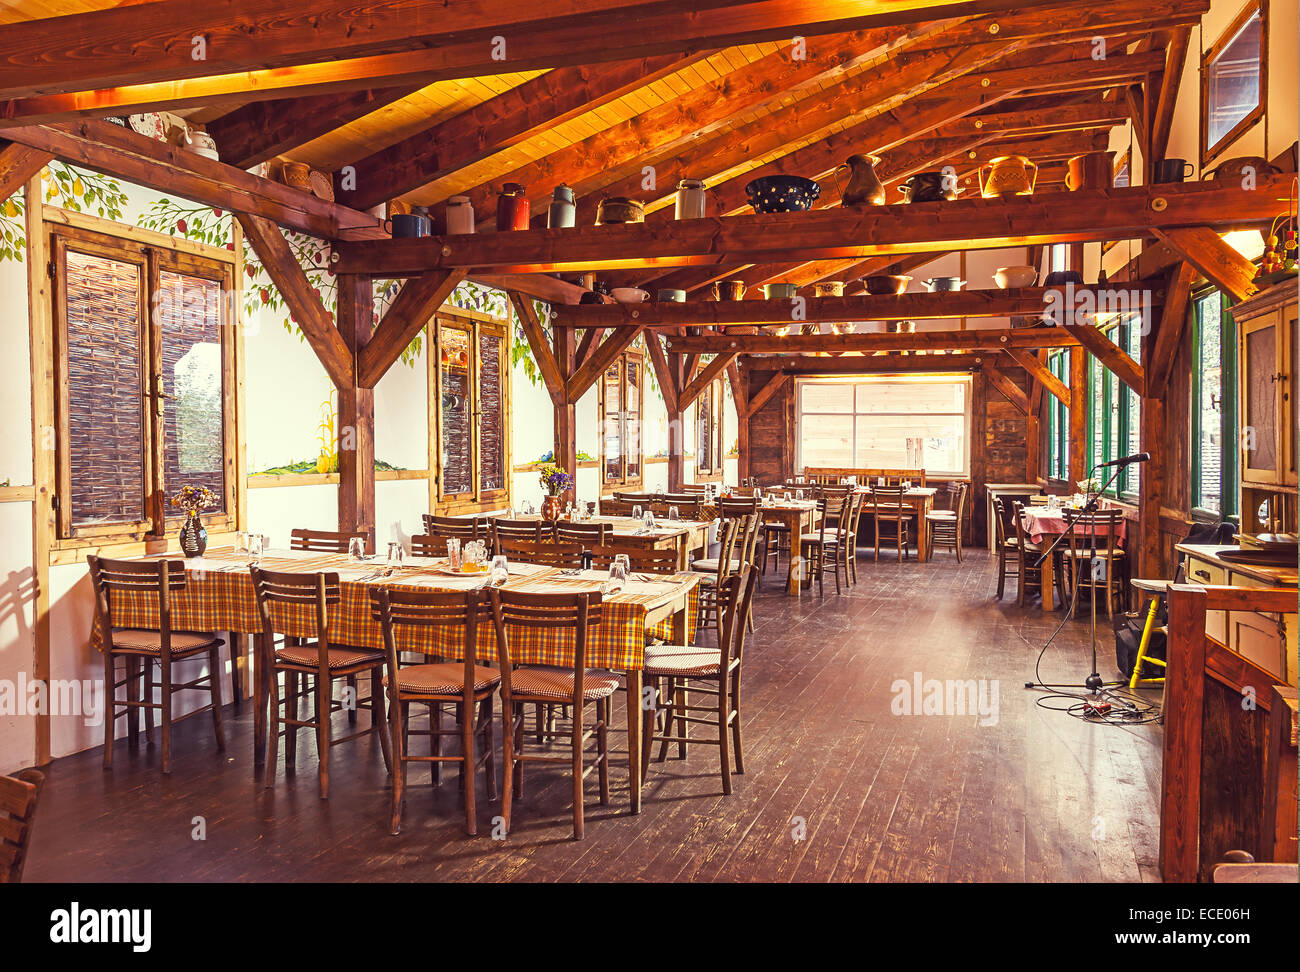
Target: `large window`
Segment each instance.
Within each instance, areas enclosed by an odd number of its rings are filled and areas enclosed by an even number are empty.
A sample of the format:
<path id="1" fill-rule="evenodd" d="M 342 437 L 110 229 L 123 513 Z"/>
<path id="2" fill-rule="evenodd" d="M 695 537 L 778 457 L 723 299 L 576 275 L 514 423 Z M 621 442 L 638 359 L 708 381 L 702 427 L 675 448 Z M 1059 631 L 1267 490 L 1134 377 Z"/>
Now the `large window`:
<path id="1" fill-rule="evenodd" d="M 970 378 L 965 376 L 885 376 L 848 381 L 809 379 L 798 382 L 798 467 L 925 469 L 930 475 L 969 478 L 970 465 Z"/>
<path id="2" fill-rule="evenodd" d="M 1089 355 L 1089 425 L 1091 448 L 1090 467 L 1138 452 L 1140 439 L 1140 397 L 1093 357 Z M 1106 330 L 1107 336 L 1135 361 L 1140 363 L 1140 320 L 1114 323 Z M 1113 483 L 1107 489 L 1107 495 L 1132 499 L 1138 493 L 1140 464 L 1130 464 L 1122 469 Z M 1096 474 L 1104 483 L 1114 470 L 1100 469 Z"/>
<path id="3" fill-rule="evenodd" d="M 638 486 L 643 482 L 641 430 L 644 368 L 642 355 L 638 352 L 626 352 L 607 368 L 600 382 L 599 407 L 600 411 L 603 482 L 605 486 Z"/>
<path id="4" fill-rule="evenodd" d="M 58 524 L 62 539 L 122 540 L 164 535 L 181 512 L 168 504 L 168 494 L 185 485 L 207 486 L 218 502 L 204 517 L 209 530 L 234 528 L 234 407 L 233 274 L 231 263 L 68 227 L 50 230 L 50 246 L 53 257 L 57 384 Z"/>
<path id="5" fill-rule="evenodd" d="M 724 384 L 722 380 L 714 380 L 701 394 L 696 403 L 696 464 L 697 478 L 718 478 L 722 476 L 725 451 L 723 439 Z"/>
<path id="6" fill-rule="evenodd" d="M 435 418 L 438 463 L 437 484 L 439 502 L 480 507 L 500 504 L 508 500 L 507 408 L 509 352 L 504 325 L 458 313 L 440 312 L 436 319 L 435 338 L 437 369 L 430 368 L 430 377 L 437 384 L 430 389 Z"/>
<path id="7" fill-rule="evenodd" d="M 1264 93 L 1267 89 L 1267 0 L 1253 0 L 1246 4 L 1224 33 L 1203 55 L 1201 67 L 1201 125 L 1203 166 L 1231 144 L 1262 117 L 1264 110 Z"/>
<path id="8" fill-rule="evenodd" d="M 1066 481 L 1069 473 L 1069 408 L 1054 396 L 1047 396 L 1048 416 L 1048 479 Z M 1050 371 L 1067 386 L 1069 385 L 1070 353 L 1068 349 L 1049 354 L 1047 363 Z"/>
<path id="9" fill-rule="evenodd" d="M 1237 475 L 1237 453 L 1234 432 L 1236 428 L 1236 341 L 1235 324 L 1221 292 L 1212 290 L 1196 296 L 1193 305 L 1192 457 L 1192 504 L 1195 513 L 1216 518 L 1226 517 L 1236 513 Z"/>

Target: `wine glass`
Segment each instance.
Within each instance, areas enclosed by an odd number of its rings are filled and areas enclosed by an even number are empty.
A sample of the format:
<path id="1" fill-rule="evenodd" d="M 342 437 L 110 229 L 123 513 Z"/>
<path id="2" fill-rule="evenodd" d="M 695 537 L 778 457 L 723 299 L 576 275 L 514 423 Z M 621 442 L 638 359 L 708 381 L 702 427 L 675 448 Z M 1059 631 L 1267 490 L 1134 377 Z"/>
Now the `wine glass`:
<path id="1" fill-rule="evenodd" d="M 349 539 L 349 546 L 348 557 L 351 562 L 359 562 L 363 560 L 365 555 L 365 542 L 363 538 L 354 536 Z"/>
<path id="2" fill-rule="evenodd" d="M 506 555 L 498 555 L 493 558 L 491 566 L 491 582 L 492 586 L 500 587 L 506 583 L 508 579 L 508 563 Z"/>

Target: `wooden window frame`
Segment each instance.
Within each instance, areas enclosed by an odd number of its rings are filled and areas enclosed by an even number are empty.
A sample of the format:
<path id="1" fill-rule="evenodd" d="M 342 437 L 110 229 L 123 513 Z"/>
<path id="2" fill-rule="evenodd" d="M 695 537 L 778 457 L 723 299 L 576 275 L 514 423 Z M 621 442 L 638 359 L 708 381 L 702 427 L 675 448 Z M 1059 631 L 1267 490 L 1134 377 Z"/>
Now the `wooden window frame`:
<path id="1" fill-rule="evenodd" d="M 151 311 L 163 272 L 174 272 L 218 282 L 221 294 L 222 452 L 224 512 L 203 514 L 203 523 L 211 535 L 235 530 L 237 525 L 240 493 L 238 476 L 241 445 L 237 433 L 238 395 L 237 283 L 233 263 L 224 253 L 208 255 L 189 247 L 168 247 L 161 236 L 95 224 L 47 219 L 45 228 L 52 292 L 52 335 L 54 351 L 55 480 L 57 488 L 53 550 L 166 540 L 184 517 L 170 512 L 164 479 L 166 427 L 161 409 L 168 393 L 157 385 L 162 378 L 162 333 Z M 140 268 L 140 382 L 143 477 L 142 518 L 134 521 L 81 527 L 72 523 L 68 355 L 66 262 L 68 250 L 133 264 Z"/>
<path id="2" fill-rule="evenodd" d="M 1238 469 L 1238 435 L 1237 404 L 1238 400 L 1237 333 L 1235 319 L 1231 314 L 1230 303 L 1220 291 L 1210 288 L 1191 295 L 1188 311 L 1191 315 L 1191 345 L 1190 450 L 1190 507 L 1193 519 L 1206 522 L 1219 522 L 1237 517 L 1239 482 Z M 1202 301 L 1217 296 L 1220 306 L 1220 451 L 1219 512 L 1200 506 L 1202 459 L 1201 439 L 1202 391 L 1202 322 L 1199 308 Z"/>
<path id="3" fill-rule="evenodd" d="M 622 353 L 610 367 L 618 366 L 620 378 L 620 400 L 624 407 L 621 412 L 626 415 L 628 363 L 636 362 L 640 379 L 637 410 L 638 433 L 635 438 L 638 475 L 628 476 L 629 438 L 626 421 L 620 418 L 621 476 L 615 479 L 608 478 L 608 473 L 604 431 L 607 419 L 607 409 L 605 376 L 609 369 L 602 373 L 597 381 L 598 393 L 598 420 L 600 451 L 599 468 L 601 494 L 643 485 L 645 480 L 645 465 L 643 428 L 644 424 L 646 384 L 646 371 L 644 355 L 640 350 L 629 350 Z"/>
<path id="4" fill-rule="evenodd" d="M 1067 482 L 1069 474 L 1069 408 L 1054 396 L 1047 396 L 1048 421 L 1047 477 L 1048 482 L 1063 484 Z M 1070 349 L 1048 354 L 1047 365 L 1050 371 L 1068 387 L 1069 381 L 1069 361 Z M 1059 462 L 1053 463 L 1052 452 L 1053 441 L 1056 445 Z"/>
<path id="5" fill-rule="evenodd" d="M 1263 118 L 1268 105 L 1268 67 L 1269 21 L 1268 0 L 1249 0 L 1210 48 L 1202 54 L 1200 66 L 1199 144 L 1200 150 L 1200 168 L 1204 171 L 1212 161 L 1228 149 L 1247 131 Z M 1209 68 L 1257 13 L 1260 18 L 1261 38 L 1259 68 L 1260 95 L 1256 106 L 1213 145 L 1208 144 L 1209 124 Z"/>
<path id="6" fill-rule="evenodd" d="M 725 465 L 724 422 L 723 410 L 725 406 L 724 382 L 721 378 L 713 380 L 702 393 L 696 403 L 696 412 L 695 482 L 719 482 L 723 480 Z M 712 427 L 707 431 L 713 442 L 716 464 L 715 468 L 705 468 L 701 463 L 705 450 L 701 449 L 700 435 L 699 404 L 706 396 L 709 398 Z"/>
<path id="7" fill-rule="evenodd" d="M 1130 399 L 1138 395 L 1093 356 L 1088 355 L 1087 383 L 1090 403 L 1095 401 L 1101 403 L 1101 455 L 1098 461 L 1096 454 L 1096 437 L 1098 432 L 1093 407 L 1086 410 L 1087 424 L 1088 462 L 1108 462 L 1128 454 L 1128 441 L 1133 430 L 1129 415 Z M 1118 501 L 1132 503 L 1138 500 L 1138 491 L 1133 481 L 1134 467 L 1128 466 L 1120 470 L 1119 476 L 1104 495 Z M 1109 339 L 1136 359 L 1141 340 L 1132 340 L 1136 333 L 1133 323 L 1123 327 L 1117 323 L 1103 329 Z M 1100 470 L 1097 477 L 1104 483 L 1111 473 Z M 1128 338 L 1129 347 L 1118 343 L 1117 336 Z M 1098 373 L 1101 379 L 1101 388 L 1096 387 Z"/>
<path id="8" fill-rule="evenodd" d="M 508 507 L 511 503 L 512 469 L 511 438 L 512 404 L 510 391 L 511 331 L 506 322 L 490 316 L 458 308 L 440 310 L 434 315 L 427 367 L 429 414 L 429 439 L 430 503 L 432 508 L 443 514 L 492 510 Z M 468 385 L 471 395 L 471 489 L 465 492 L 447 493 L 443 490 L 441 358 L 444 328 L 467 333 L 470 350 Z M 481 362 L 480 336 L 484 334 L 499 337 L 502 343 L 499 358 L 501 394 L 503 454 L 502 460 L 503 488 L 487 490 L 482 487 Z"/>

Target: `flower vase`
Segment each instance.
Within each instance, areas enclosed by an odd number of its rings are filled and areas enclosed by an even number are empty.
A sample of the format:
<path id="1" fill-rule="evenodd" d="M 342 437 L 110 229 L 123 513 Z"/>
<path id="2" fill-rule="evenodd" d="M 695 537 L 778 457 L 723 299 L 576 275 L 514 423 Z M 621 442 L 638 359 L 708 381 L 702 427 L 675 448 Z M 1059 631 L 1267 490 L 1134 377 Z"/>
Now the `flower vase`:
<path id="1" fill-rule="evenodd" d="M 559 495 L 553 494 L 549 494 L 543 498 L 541 506 L 541 516 L 544 521 L 555 521 L 559 519 L 561 508 L 561 499 Z"/>
<path id="2" fill-rule="evenodd" d="M 188 558 L 193 558 L 202 556 L 206 549 L 207 541 L 207 533 L 196 512 L 187 515 L 179 534 L 179 542 L 182 553 Z"/>

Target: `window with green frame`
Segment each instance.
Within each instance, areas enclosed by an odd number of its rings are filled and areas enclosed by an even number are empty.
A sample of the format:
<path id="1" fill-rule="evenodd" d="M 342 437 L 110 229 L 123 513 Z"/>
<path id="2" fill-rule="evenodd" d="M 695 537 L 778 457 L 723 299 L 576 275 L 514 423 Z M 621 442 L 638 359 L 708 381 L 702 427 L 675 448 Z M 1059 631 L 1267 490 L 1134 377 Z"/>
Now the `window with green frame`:
<path id="1" fill-rule="evenodd" d="M 1088 379 L 1090 408 L 1088 413 L 1089 437 L 1092 446 L 1089 465 L 1093 467 L 1138 451 L 1140 440 L 1140 398 L 1094 357 L 1089 356 Z M 1140 363 L 1140 319 L 1115 323 L 1106 331 L 1110 340 L 1126 351 L 1133 360 Z M 1105 494 L 1117 498 L 1135 499 L 1139 488 L 1140 464 L 1132 464 L 1122 469 Z M 1104 483 L 1109 477 L 1109 470 L 1099 470 L 1097 475 Z"/>
<path id="2" fill-rule="evenodd" d="M 1193 373 L 1191 407 L 1191 486 L 1193 513 L 1201 517 L 1226 518 L 1236 514 L 1238 477 L 1236 444 L 1233 432 L 1237 427 L 1236 407 L 1237 403 L 1236 328 L 1228 302 L 1220 291 L 1211 289 L 1193 296 Z"/>
<path id="3" fill-rule="evenodd" d="M 1069 410 L 1063 403 L 1053 396 L 1047 396 L 1048 412 L 1047 422 L 1048 430 L 1048 478 L 1052 480 L 1064 481 L 1068 475 Z M 1047 363 L 1049 370 L 1065 384 L 1069 384 L 1070 351 L 1068 349 L 1049 353 Z"/>

